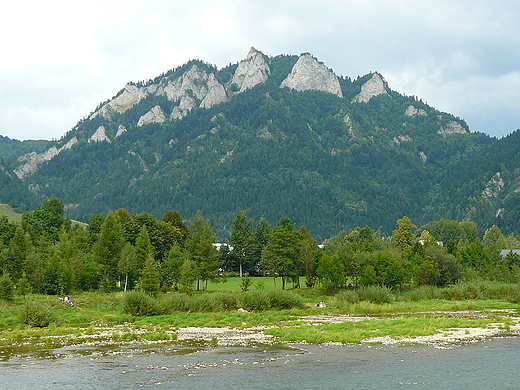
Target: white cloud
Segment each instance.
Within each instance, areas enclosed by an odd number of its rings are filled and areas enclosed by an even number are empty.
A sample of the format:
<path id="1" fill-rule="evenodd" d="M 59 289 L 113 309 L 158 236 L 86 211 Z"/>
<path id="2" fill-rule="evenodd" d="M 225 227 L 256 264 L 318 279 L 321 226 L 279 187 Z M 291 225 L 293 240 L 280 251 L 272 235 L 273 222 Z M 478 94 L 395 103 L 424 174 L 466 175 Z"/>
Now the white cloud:
<path id="1" fill-rule="evenodd" d="M 88 2 L 53 0 L 42 2 L 22 0 L 4 5 L 3 14 L 8 15 L 0 26 L 0 34 L 5 37 L 0 62 L 0 134 L 16 138 L 59 138 L 100 103 L 114 95 L 128 82 L 150 79 L 195 57 L 221 67 L 242 60 L 251 45 L 269 55 L 310 52 L 338 73 L 354 78 L 375 70 L 382 72 L 394 90 L 410 95 L 416 95 L 438 108 L 465 118 L 472 129 L 502 136 L 520 127 L 519 116 L 514 108 L 520 105 L 518 75 L 520 71 L 520 7 L 516 1 L 458 0 L 346 0 L 201 0 L 194 2 L 163 0 L 92 0 Z"/>

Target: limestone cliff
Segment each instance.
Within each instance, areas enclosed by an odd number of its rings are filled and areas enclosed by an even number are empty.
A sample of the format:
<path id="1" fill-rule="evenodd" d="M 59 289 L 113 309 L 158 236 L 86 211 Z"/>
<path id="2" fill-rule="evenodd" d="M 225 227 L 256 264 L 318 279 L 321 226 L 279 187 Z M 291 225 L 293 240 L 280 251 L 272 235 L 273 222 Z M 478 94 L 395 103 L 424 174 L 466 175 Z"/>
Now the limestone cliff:
<path id="1" fill-rule="evenodd" d="M 313 57 L 309 54 L 305 54 L 301 56 L 293 67 L 291 72 L 285 80 L 284 79 L 280 86 L 282 88 L 286 87 L 299 91 L 314 90 L 326 92 L 334 94 L 339 97 L 343 97 L 339 81 L 336 75 L 322 63 L 320 63 Z"/>
<path id="2" fill-rule="evenodd" d="M 195 99 L 188 95 L 181 97 L 181 99 L 179 105 L 174 107 L 170 116 L 172 120 L 178 120 L 184 118 L 192 109 L 196 107 L 196 103 Z"/>
<path id="3" fill-rule="evenodd" d="M 106 118 L 110 118 L 111 114 L 116 113 L 123 113 L 137 104 L 149 94 L 147 88 L 140 88 L 135 85 L 131 84 L 127 84 L 121 93 L 100 108 L 99 110 L 92 114 L 91 119 L 99 115 Z"/>
<path id="4" fill-rule="evenodd" d="M 119 125 L 118 128 L 115 138 L 117 138 L 126 132 L 127 132 L 127 130 L 125 126 L 123 125 Z"/>
<path id="5" fill-rule="evenodd" d="M 240 93 L 257 85 L 265 82 L 269 76 L 270 70 L 269 66 L 263 54 L 252 46 L 245 60 L 241 61 L 238 66 L 231 81 L 231 85 L 235 85 L 239 89 L 235 93 Z"/>
<path id="6" fill-rule="evenodd" d="M 109 143 L 111 143 L 111 142 L 110 138 L 106 135 L 106 129 L 104 126 L 100 126 L 96 131 L 89 139 L 88 141 L 89 143 L 94 142 L 101 142 L 105 141 Z"/>
<path id="7" fill-rule="evenodd" d="M 149 111 L 138 119 L 137 127 L 139 127 L 152 123 L 164 123 L 166 120 L 166 116 L 164 112 L 161 108 L 160 106 L 156 105 Z"/>
<path id="8" fill-rule="evenodd" d="M 367 103 L 373 97 L 383 94 L 387 94 L 385 82 L 382 76 L 378 73 L 374 73 L 371 79 L 364 83 L 361 88 L 361 92 L 353 98 L 352 103 Z"/>
<path id="9" fill-rule="evenodd" d="M 17 176 L 21 179 L 23 179 L 35 173 L 42 164 L 50 160 L 63 151 L 71 148 L 78 143 L 78 139 L 74 137 L 59 149 L 55 146 L 50 148 L 46 151 L 42 153 L 31 152 L 23 155 L 18 158 L 18 162 L 21 163 L 14 171 Z"/>

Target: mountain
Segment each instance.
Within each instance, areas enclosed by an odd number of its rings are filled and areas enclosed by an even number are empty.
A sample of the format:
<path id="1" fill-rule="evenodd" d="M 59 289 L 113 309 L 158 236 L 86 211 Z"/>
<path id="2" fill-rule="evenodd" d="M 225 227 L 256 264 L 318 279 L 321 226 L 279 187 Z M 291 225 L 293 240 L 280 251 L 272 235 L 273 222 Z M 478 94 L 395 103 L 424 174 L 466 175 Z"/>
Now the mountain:
<path id="1" fill-rule="evenodd" d="M 128 84 L 112 98 L 101 104 L 58 141 L 35 145 L 30 152 L 18 145 L 7 155 L 7 140 L 0 142 L 0 156 L 4 156 L 6 167 L 27 190 L 42 199 L 55 196 L 64 200 L 69 217 L 86 222 L 93 213 L 104 213 L 122 207 L 133 213 L 147 212 L 160 217 L 167 209 L 177 210 L 188 220 L 199 210 L 209 219 L 220 240 L 225 238 L 237 210 L 242 209 L 255 221 L 264 216 L 273 224 L 285 215 L 298 225 L 305 225 L 319 241 L 343 230 L 366 225 L 390 234 L 397 219 L 407 214 L 417 226 L 440 219 L 473 220 L 482 230 L 496 223 L 506 234 L 518 231 L 517 207 L 520 203 L 518 131 L 499 140 L 482 133 L 472 133 L 462 119 L 429 106 L 416 97 L 406 96 L 390 89 L 383 76 L 376 72 L 352 79 L 338 76 L 310 54 L 267 56 L 252 47 L 244 60 L 221 69 L 200 61 L 191 61 L 152 80 Z M 0 190 L 0 202 L 4 201 L 5 187 Z"/>

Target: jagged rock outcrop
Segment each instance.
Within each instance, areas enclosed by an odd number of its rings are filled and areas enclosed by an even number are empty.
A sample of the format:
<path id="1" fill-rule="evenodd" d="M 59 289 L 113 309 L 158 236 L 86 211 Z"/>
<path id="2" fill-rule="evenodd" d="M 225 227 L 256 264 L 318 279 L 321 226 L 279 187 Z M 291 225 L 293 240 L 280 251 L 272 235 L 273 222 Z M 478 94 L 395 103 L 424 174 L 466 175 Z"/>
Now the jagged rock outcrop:
<path id="1" fill-rule="evenodd" d="M 16 168 L 14 172 L 21 180 L 35 173 L 42 164 L 50 160 L 63 151 L 71 148 L 78 143 L 78 139 L 74 137 L 60 148 L 54 146 L 42 153 L 33 152 L 20 156 L 17 161 L 22 164 Z"/>
<path id="2" fill-rule="evenodd" d="M 395 142 L 398 146 L 399 145 L 404 142 L 408 142 L 411 141 L 411 137 L 408 135 L 400 135 L 398 136 L 393 138 L 394 144 Z"/>
<path id="3" fill-rule="evenodd" d="M 462 125 L 455 121 L 450 121 L 445 125 L 447 126 L 441 126 L 441 128 L 436 132 L 444 137 L 445 137 L 449 135 L 456 134 L 466 134 L 467 132 Z"/>
<path id="4" fill-rule="evenodd" d="M 214 74 L 210 74 L 207 81 L 207 86 L 208 90 L 205 96 L 201 102 L 199 108 L 210 108 L 220 103 L 227 101 L 227 97 L 225 88 L 217 80 Z"/>
<path id="5" fill-rule="evenodd" d="M 127 84 L 121 93 L 104 105 L 90 117 L 93 118 L 100 115 L 106 118 L 110 118 L 111 114 L 115 113 L 123 113 L 137 104 L 143 99 L 148 96 L 149 92 L 146 88 L 139 88 L 138 86 L 131 84 Z"/>
<path id="6" fill-rule="evenodd" d="M 361 88 L 361 92 L 353 98 L 352 103 L 366 103 L 372 98 L 379 95 L 383 94 L 387 94 L 385 82 L 382 76 L 378 73 L 374 73 L 371 79 L 364 83 Z"/>
<path id="7" fill-rule="evenodd" d="M 352 125 L 352 121 L 349 115 L 347 114 L 343 117 L 343 121 L 345 125 L 347 128 L 348 133 L 353 137 L 355 137 L 355 135 L 354 130 Z"/>
<path id="8" fill-rule="evenodd" d="M 178 120 L 184 118 L 192 109 L 196 107 L 196 103 L 195 99 L 188 95 L 181 97 L 180 103 L 179 105 L 174 107 L 170 116 L 171 120 Z"/>
<path id="9" fill-rule="evenodd" d="M 502 179 L 501 174 L 502 173 L 498 172 L 488 181 L 486 188 L 482 191 L 482 196 L 488 200 L 492 198 L 497 198 L 504 188 L 505 186 L 504 180 Z"/>
<path id="10" fill-rule="evenodd" d="M 214 74 L 209 74 L 195 65 L 194 65 L 180 77 L 174 80 L 170 80 L 163 86 L 157 89 L 157 94 L 160 95 L 164 94 L 169 101 L 179 101 L 182 97 L 187 96 L 191 93 L 198 101 L 204 101 L 203 107 L 208 108 L 227 100 L 227 96 L 224 87 L 216 79 Z"/>
<path id="11" fill-rule="evenodd" d="M 109 143 L 111 143 L 112 142 L 108 136 L 106 134 L 106 129 L 104 126 L 100 126 L 93 135 L 89 138 L 88 143 L 95 142 L 101 142 L 105 141 Z"/>
<path id="12" fill-rule="evenodd" d="M 164 112 L 159 105 L 155 105 L 152 109 L 142 116 L 140 117 L 136 126 L 139 127 L 152 123 L 164 123 L 166 120 L 166 116 Z"/>
<path id="13" fill-rule="evenodd" d="M 316 59 L 309 54 L 305 54 L 301 56 L 293 67 L 291 72 L 285 80 L 283 80 L 280 86 L 282 88 L 286 87 L 299 91 L 314 90 L 326 92 L 334 94 L 339 97 L 343 97 L 340 84 L 337 76 L 323 64 L 318 62 Z"/>
<path id="14" fill-rule="evenodd" d="M 115 138 L 117 138 L 126 132 L 127 132 L 127 130 L 125 126 L 120 124 L 118 127 L 118 128 Z"/>
<path id="15" fill-rule="evenodd" d="M 426 116 L 428 115 L 424 109 L 418 109 L 412 105 L 409 105 L 405 111 L 404 115 L 409 117 Z"/>
<path id="16" fill-rule="evenodd" d="M 245 60 L 241 61 L 238 66 L 231 81 L 231 85 L 235 85 L 237 89 L 236 93 L 240 93 L 257 85 L 265 82 L 269 76 L 270 70 L 269 66 L 263 54 L 252 46 Z"/>

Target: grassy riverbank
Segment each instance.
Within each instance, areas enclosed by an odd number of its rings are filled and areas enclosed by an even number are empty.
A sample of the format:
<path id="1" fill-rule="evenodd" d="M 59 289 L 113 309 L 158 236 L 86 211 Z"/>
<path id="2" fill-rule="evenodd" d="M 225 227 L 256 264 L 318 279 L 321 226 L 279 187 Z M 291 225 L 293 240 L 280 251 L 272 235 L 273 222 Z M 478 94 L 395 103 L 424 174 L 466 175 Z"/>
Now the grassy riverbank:
<path id="1" fill-rule="evenodd" d="M 208 329 L 215 328 L 235 329 L 239 331 L 252 331 L 273 336 L 272 341 L 322 343 L 326 342 L 355 343 L 370 341 L 378 342 L 384 337 L 396 340 L 437 335 L 452 335 L 454 330 L 462 330 L 461 335 L 490 334 L 488 330 L 493 330 L 493 334 L 516 331 L 520 322 L 517 312 L 519 306 L 514 299 L 490 299 L 484 295 L 479 299 L 443 299 L 439 298 L 419 299 L 419 295 L 410 293 L 394 294 L 388 302 L 378 303 L 365 300 L 353 299 L 351 294 L 340 293 L 332 295 L 319 290 L 301 290 L 297 292 L 302 304 L 290 309 L 249 310 L 241 314 L 234 305 L 244 301 L 243 293 L 235 291 L 227 292 L 225 299 L 234 303 L 227 310 L 217 309 L 199 305 L 180 311 L 169 312 L 165 309 L 152 316 L 134 316 L 125 312 L 125 293 L 81 293 L 73 296 L 75 306 L 71 307 L 53 296 L 35 295 L 17 296 L 12 302 L 0 302 L 0 344 L 29 342 L 40 345 L 59 345 L 88 343 L 171 342 L 178 339 L 184 328 L 200 328 L 194 337 L 210 344 L 218 342 L 222 334 Z M 52 314 L 52 321 L 45 327 L 31 327 L 23 322 L 21 311 L 28 302 L 49 309 Z M 154 298 L 159 305 L 174 299 L 209 300 L 218 298 L 215 292 L 196 293 L 192 297 L 169 294 L 162 294 Z M 325 299 L 327 308 L 316 307 L 315 303 Z M 472 329 L 486 330 L 476 334 Z M 193 307 L 207 307 L 197 311 Z"/>

